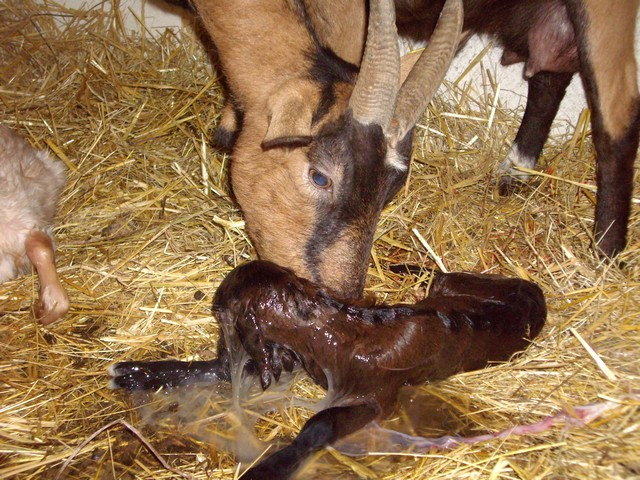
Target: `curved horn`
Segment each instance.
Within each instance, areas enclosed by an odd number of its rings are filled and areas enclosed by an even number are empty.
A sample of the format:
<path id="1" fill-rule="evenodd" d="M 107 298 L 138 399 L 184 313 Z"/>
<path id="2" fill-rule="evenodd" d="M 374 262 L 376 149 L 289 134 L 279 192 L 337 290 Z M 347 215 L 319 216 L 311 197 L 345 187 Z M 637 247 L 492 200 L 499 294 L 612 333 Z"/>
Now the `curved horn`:
<path id="1" fill-rule="evenodd" d="M 364 124 L 377 123 L 386 130 L 393 112 L 393 108 L 399 87 L 399 81 L 400 59 L 398 45 L 398 37 L 395 24 L 395 8 L 392 0 L 370 0 L 369 24 L 365 49 L 359 75 L 351 97 L 349 103 L 355 119 Z"/>
<path id="2" fill-rule="evenodd" d="M 398 95 L 394 113 L 387 134 L 390 144 L 394 145 L 406 135 L 416 124 L 426 109 L 442 80 L 450 64 L 458 44 L 463 23 L 463 7 L 462 0 L 447 0 L 444 6 L 435 30 L 428 45 L 422 53 L 403 84 Z"/>

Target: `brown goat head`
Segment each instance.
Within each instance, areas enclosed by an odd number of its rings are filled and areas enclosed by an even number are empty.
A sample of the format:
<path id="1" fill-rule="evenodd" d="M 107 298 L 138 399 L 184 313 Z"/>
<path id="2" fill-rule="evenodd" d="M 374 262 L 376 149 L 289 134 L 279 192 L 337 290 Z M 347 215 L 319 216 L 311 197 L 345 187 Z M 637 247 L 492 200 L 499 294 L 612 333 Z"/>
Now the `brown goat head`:
<path id="1" fill-rule="evenodd" d="M 251 14 L 247 15 L 245 2 L 193 0 L 214 42 L 233 97 L 233 102 L 242 120 L 238 137 L 232 152 L 231 179 L 234 194 L 245 216 L 247 230 L 261 258 L 292 268 L 297 274 L 325 285 L 340 297 L 351 298 L 361 296 L 374 232 L 382 209 L 404 182 L 408 171 L 411 143 L 411 130 L 426 108 L 449 64 L 457 45 L 462 23 L 462 0 L 448 0 L 430 46 L 426 49 L 401 87 L 400 65 L 393 3 L 389 0 L 371 2 L 367 41 L 360 71 L 356 78 L 357 68 L 343 60 L 322 43 L 301 2 L 287 0 L 253 1 Z M 256 50 L 256 38 L 268 38 L 277 51 Z"/>
<path id="2" fill-rule="evenodd" d="M 322 283 L 344 296 L 360 296 L 363 289 L 367 263 L 375 227 L 383 207 L 397 191 L 406 179 L 410 145 L 409 138 L 401 145 L 402 169 L 391 165 L 385 161 L 389 151 L 382 129 L 379 125 L 362 125 L 350 115 L 345 115 L 325 126 L 308 146 L 295 148 L 282 147 L 264 150 L 249 139 L 246 143 L 241 133 L 235 152 L 245 161 L 233 161 L 232 168 L 233 183 L 235 195 L 244 212 L 248 231 L 256 246 L 260 257 L 288 266 L 306 277 Z"/>

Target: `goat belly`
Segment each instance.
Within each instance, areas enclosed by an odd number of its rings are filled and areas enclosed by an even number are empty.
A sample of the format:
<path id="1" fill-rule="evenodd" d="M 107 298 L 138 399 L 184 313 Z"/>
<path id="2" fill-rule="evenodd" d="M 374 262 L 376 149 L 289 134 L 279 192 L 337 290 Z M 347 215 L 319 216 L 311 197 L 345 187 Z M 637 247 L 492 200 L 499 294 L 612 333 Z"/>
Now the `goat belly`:
<path id="1" fill-rule="evenodd" d="M 525 78 L 530 78 L 540 71 L 557 72 L 577 72 L 579 67 L 578 53 L 574 30 L 569 18 L 565 5 L 558 2 L 536 12 L 534 23 L 528 34 L 529 54 L 524 73 Z"/>

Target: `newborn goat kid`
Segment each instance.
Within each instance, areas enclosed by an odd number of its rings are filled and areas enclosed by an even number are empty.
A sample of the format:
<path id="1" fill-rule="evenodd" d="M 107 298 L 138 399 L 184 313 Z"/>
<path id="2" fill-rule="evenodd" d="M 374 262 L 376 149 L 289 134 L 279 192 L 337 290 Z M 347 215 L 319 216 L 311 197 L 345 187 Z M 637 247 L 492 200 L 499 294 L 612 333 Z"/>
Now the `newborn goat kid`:
<path id="1" fill-rule="evenodd" d="M 38 273 L 40 285 L 39 299 L 34 305 L 34 315 L 44 324 L 49 324 L 63 317 L 69 309 L 69 301 L 67 295 L 58 278 L 54 261 L 54 246 L 52 236 L 52 230 L 57 201 L 65 182 L 65 169 L 62 163 L 53 159 L 47 152 L 35 150 L 15 132 L 0 124 L 0 284 L 30 271 L 32 263 Z"/>
<path id="2" fill-rule="evenodd" d="M 272 372 L 277 378 L 286 359 L 293 355 L 315 381 L 328 390 L 329 407 L 315 415 L 307 422 L 293 443 L 246 472 L 243 478 L 274 478 L 292 473 L 308 455 L 390 413 L 395 404 L 400 387 L 446 378 L 457 373 L 482 368 L 490 362 L 503 361 L 524 348 L 541 330 L 546 317 L 545 299 L 539 287 L 524 280 L 464 273 L 437 274 L 427 298 L 417 304 L 358 308 L 334 300 L 313 284 L 297 277 L 290 270 L 265 262 L 252 262 L 239 267 L 228 276 L 217 291 L 214 308 L 219 321 L 236 327 L 237 338 L 225 338 L 228 348 L 238 348 L 232 342 L 239 342 L 257 364 L 263 388 L 269 387 Z"/>
<path id="3" fill-rule="evenodd" d="M 330 297 L 313 283 L 295 276 L 291 271 L 266 261 L 255 261 L 244 264 L 231 272 L 219 287 L 214 302 L 214 312 L 220 322 L 226 325 L 224 342 L 221 346 L 219 359 L 211 362 L 136 362 L 116 364 L 110 369 L 115 385 L 133 388 L 158 387 L 162 380 L 174 385 L 187 379 L 228 378 L 228 352 L 244 348 L 257 365 L 263 389 L 270 385 L 272 373 L 278 379 L 282 369 L 291 370 L 298 361 L 314 380 L 328 390 L 328 407 L 309 419 L 293 443 L 246 472 L 242 478 L 287 478 L 312 453 L 390 413 L 401 387 L 446 378 L 456 373 L 482 368 L 490 362 L 503 361 L 524 348 L 542 329 L 546 316 L 545 300 L 540 288 L 531 282 L 495 276 L 463 273 L 437 274 L 431 286 L 429 296 L 417 304 L 361 308 L 342 303 Z"/>

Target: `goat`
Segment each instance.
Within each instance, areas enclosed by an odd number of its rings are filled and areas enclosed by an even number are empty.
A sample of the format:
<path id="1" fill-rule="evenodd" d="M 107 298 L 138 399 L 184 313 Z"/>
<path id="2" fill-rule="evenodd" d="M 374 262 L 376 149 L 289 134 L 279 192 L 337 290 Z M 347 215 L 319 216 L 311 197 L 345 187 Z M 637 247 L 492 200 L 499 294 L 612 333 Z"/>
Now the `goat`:
<path id="1" fill-rule="evenodd" d="M 320 13 L 328 10 L 330 3 L 317 2 L 314 21 L 309 16 L 309 10 L 300 0 L 192 0 L 198 14 L 213 41 L 237 115 L 225 124 L 240 122 L 232 152 L 231 179 L 233 193 L 245 216 L 247 230 L 260 258 L 293 268 L 296 273 L 323 284 L 344 298 L 362 296 L 369 254 L 377 222 L 383 207 L 406 181 L 411 147 L 411 130 L 426 108 L 448 66 L 458 41 L 462 19 L 462 0 L 448 0 L 432 42 L 401 87 L 399 77 L 400 65 L 392 1 L 372 1 L 366 50 L 360 70 L 337 55 L 320 40 L 319 34 L 339 39 L 341 30 L 321 29 Z M 355 59 L 359 53 L 359 48 L 349 53 L 345 46 L 341 51 Z M 336 3 L 349 11 L 349 0 Z M 359 30 L 361 15 L 355 17 L 355 28 Z"/>
<path id="2" fill-rule="evenodd" d="M 37 272 L 40 284 L 38 301 L 34 305 L 34 313 L 41 323 L 49 324 L 63 317 L 69 309 L 69 299 L 59 280 L 56 270 L 52 230 L 57 200 L 65 182 L 65 167 L 61 162 L 53 159 L 47 152 L 36 150 L 14 131 L 0 124 L 0 283 L 10 280 L 30 270 L 33 264 Z"/>
<path id="3" fill-rule="evenodd" d="M 526 109 L 511 150 L 499 167 L 501 192 L 507 192 L 514 184 L 514 179 L 523 178 L 517 167 L 534 168 L 573 73 L 580 73 L 591 112 L 592 128 L 597 160 L 597 200 L 595 212 L 595 238 L 598 251 L 608 257 L 613 257 L 625 247 L 633 187 L 633 173 L 640 132 L 640 106 L 634 45 L 635 28 L 639 0 L 604 2 L 597 0 L 464 0 L 464 35 L 479 33 L 493 36 L 504 48 L 502 63 L 506 65 L 525 61 L 524 77 L 529 83 Z M 398 27 L 401 34 L 414 39 L 429 39 L 444 0 L 395 0 Z"/>
<path id="4" fill-rule="evenodd" d="M 231 92 L 215 137 L 218 143 L 232 151 L 231 185 L 246 220 L 247 231 L 260 257 L 293 268 L 298 274 L 323 283 L 344 298 L 361 296 L 374 226 L 382 209 L 404 181 L 409 152 L 409 141 L 387 157 L 397 160 L 385 162 L 379 153 L 381 146 L 367 135 L 350 133 L 350 95 L 364 41 L 366 1 L 362 0 L 288 0 L 230 4 L 211 0 L 192 0 L 215 44 Z M 598 252 L 612 258 L 625 247 L 632 192 L 633 166 L 637 150 L 640 120 L 634 42 L 634 28 L 639 0 L 623 0 L 610 5 L 594 0 L 464 0 L 464 36 L 482 32 L 495 38 L 504 46 L 503 64 L 526 61 L 524 74 L 529 90 L 524 116 L 510 152 L 498 167 L 501 193 L 506 193 L 527 177 L 517 167 L 534 168 L 573 73 L 580 72 L 592 113 L 592 126 L 597 159 L 597 197 L 594 232 Z M 395 0 L 399 32 L 410 39 L 431 39 L 445 0 Z M 433 75 L 424 91 L 431 91 L 442 75 Z M 422 113 L 428 102 L 421 101 L 414 111 Z M 341 139 L 352 137 L 347 148 Z M 413 115 L 408 130 L 420 115 Z M 364 68 L 358 78 L 367 76 Z"/>
<path id="5" fill-rule="evenodd" d="M 214 314 L 224 327 L 224 338 L 219 347 L 219 359 L 208 362 L 124 362 L 110 367 L 114 385 L 134 389 L 173 385 L 190 380 L 217 380 L 230 378 L 229 351 L 236 352 L 244 348 L 254 362 L 263 388 L 269 387 L 273 376 L 278 379 L 283 369 L 290 371 L 301 364 L 313 380 L 328 390 L 328 406 L 309 419 L 293 442 L 246 472 L 242 479 L 285 478 L 292 474 L 310 454 L 361 428 L 375 419 L 384 417 L 392 412 L 400 387 L 442 379 L 458 373 L 482 368 L 490 362 L 506 361 L 516 352 L 523 350 L 540 332 L 546 319 L 546 307 L 543 293 L 537 285 L 527 281 L 496 276 L 464 273 L 436 274 L 426 298 L 414 305 L 408 304 L 359 307 L 332 298 L 323 288 L 297 276 L 290 270 L 265 261 L 254 261 L 239 266 L 228 275 L 217 290 L 213 306 Z"/>

